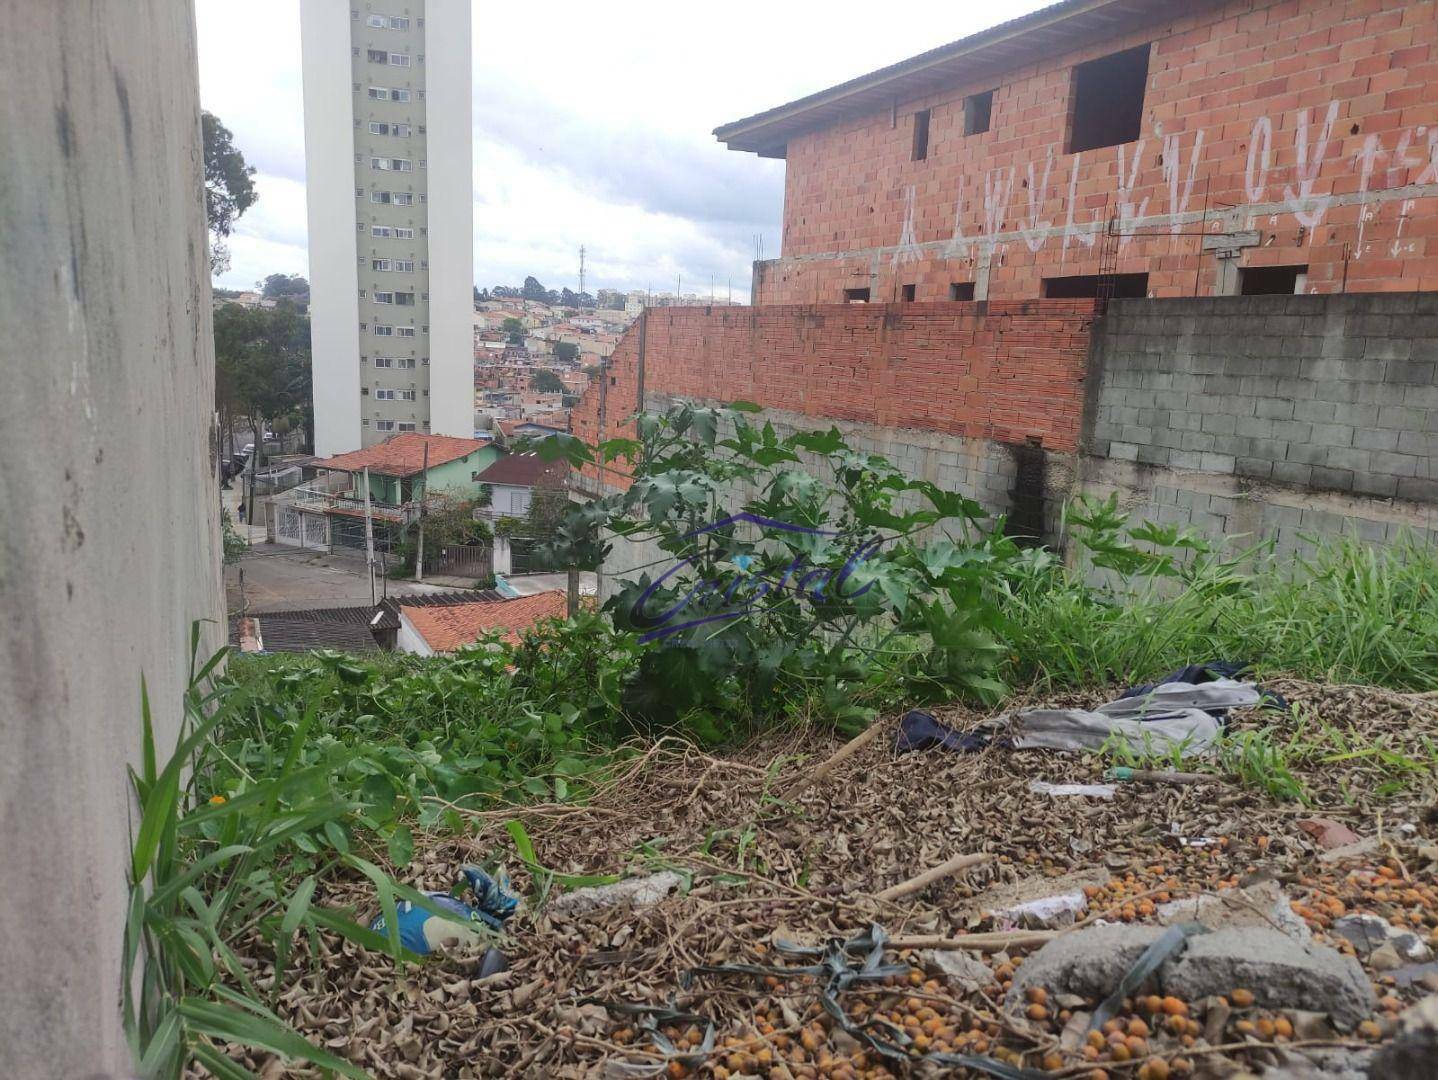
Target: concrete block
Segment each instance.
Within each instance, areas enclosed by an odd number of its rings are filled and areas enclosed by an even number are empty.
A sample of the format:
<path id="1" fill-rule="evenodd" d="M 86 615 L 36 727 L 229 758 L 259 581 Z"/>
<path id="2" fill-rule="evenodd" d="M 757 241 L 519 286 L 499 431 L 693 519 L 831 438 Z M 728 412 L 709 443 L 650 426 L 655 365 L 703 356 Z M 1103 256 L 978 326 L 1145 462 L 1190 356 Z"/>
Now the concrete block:
<path id="1" fill-rule="evenodd" d="M 1397 476 L 1363 472 L 1365 473 L 1355 473 L 1352 491 L 1356 494 L 1362 494 L 1382 498 L 1391 498 L 1396 495 L 1398 480 Z"/>
<path id="2" fill-rule="evenodd" d="M 1306 465 L 1325 465 L 1327 460 L 1327 447 L 1304 440 L 1300 442 L 1288 443 L 1285 458 L 1288 462 Z"/>
<path id="3" fill-rule="evenodd" d="M 1411 339 L 1404 337 L 1383 338 L 1371 337 L 1365 340 L 1364 360 L 1406 360 L 1410 357 L 1412 349 Z"/>
<path id="4" fill-rule="evenodd" d="M 1217 437 L 1203 432 L 1186 432 L 1181 433 L 1181 449 L 1185 450 L 1205 452 L 1214 450 Z"/>
<path id="5" fill-rule="evenodd" d="M 1303 421 L 1322 423 L 1334 421 L 1338 407 L 1338 403 L 1314 399 L 1292 403 L 1291 418 Z"/>
<path id="6" fill-rule="evenodd" d="M 1263 357 L 1259 363 L 1259 370 L 1263 375 L 1278 378 L 1298 378 L 1301 373 L 1302 357 L 1296 356 Z"/>
<path id="7" fill-rule="evenodd" d="M 1235 468 L 1236 460 L 1233 456 L 1220 453 L 1206 452 L 1201 455 L 1200 467 L 1202 471 L 1224 474 L 1231 474 Z"/>
<path id="8" fill-rule="evenodd" d="M 1241 457 L 1236 460 L 1234 472 L 1238 475 L 1254 479 L 1267 480 L 1271 477 L 1275 462 L 1267 459 L 1248 457 Z"/>
<path id="9" fill-rule="evenodd" d="M 1110 443 L 1107 456 L 1114 460 L 1136 461 L 1138 457 L 1138 445 L 1132 443 L 1115 441 Z"/>
<path id="10" fill-rule="evenodd" d="M 1396 494 L 1398 498 L 1430 503 L 1438 503 L 1438 479 L 1414 477 L 1399 477 Z"/>
<path id="11" fill-rule="evenodd" d="M 1398 443 L 1396 448 L 1400 453 L 1427 456 L 1438 456 L 1438 417 L 1430 413 L 1424 431 L 1407 430 L 1398 433 Z"/>
<path id="12" fill-rule="evenodd" d="M 1397 405 L 1390 405 L 1379 408 L 1378 427 L 1399 430 L 1422 430 L 1427 419 L 1425 410 Z"/>
<path id="13" fill-rule="evenodd" d="M 1345 319 L 1345 332 L 1350 337 L 1387 337 L 1395 332 L 1394 320 L 1386 315 L 1354 314 Z"/>
<path id="14" fill-rule="evenodd" d="M 1296 404 L 1293 400 L 1270 396 L 1257 398 L 1255 404 L 1255 416 L 1260 418 L 1283 419 L 1292 419 L 1297 415 Z M 1299 419 L 1322 419 L 1326 417 L 1303 416 Z"/>
<path id="15" fill-rule="evenodd" d="M 1275 482 L 1300 486 L 1306 486 L 1310 482 L 1312 466 L 1292 461 L 1280 461 L 1273 464 L 1271 479 Z"/>
<path id="16" fill-rule="evenodd" d="M 1312 425 L 1304 422 L 1296 421 L 1272 421 L 1270 436 L 1290 443 L 1307 442 L 1312 439 Z"/>
<path id="17" fill-rule="evenodd" d="M 1312 470 L 1310 478 L 1310 485 L 1316 490 L 1339 491 L 1352 491 L 1354 477 L 1351 471 L 1315 466 Z"/>
<path id="18" fill-rule="evenodd" d="M 1351 447 L 1337 446 L 1329 446 L 1327 451 L 1326 464 L 1330 469 L 1351 470 L 1358 472 L 1365 472 L 1371 470 L 1371 452 Z"/>
<path id="19" fill-rule="evenodd" d="M 1387 363 L 1387 372 L 1384 380 L 1390 383 L 1409 385 L 1432 385 L 1435 380 L 1435 370 L 1438 366 L 1434 361 L 1393 361 Z"/>
<path id="20" fill-rule="evenodd" d="M 1201 430 L 1217 435 L 1231 435 L 1235 433 L 1237 421 L 1237 417 L 1227 414 L 1215 413 L 1206 415 L 1202 418 Z"/>
<path id="21" fill-rule="evenodd" d="M 1349 426 L 1340 424 L 1316 423 L 1311 426 L 1311 441 L 1317 444 L 1332 446 L 1347 447 L 1352 446 L 1355 435 L 1355 429 Z"/>
<path id="22" fill-rule="evenodd" d="M 1175 449 L 1170 452 L 1169 464 L 1172 469 L 1200 470 L 1202 454 L 1194 451 Z"/>
<path id="23" fill-rule="evenodd" d="M 1346 424 L 1355 428 L 1377 426 L 1380 406 L 1373 404 L 1338 401 L 1333 403 L 1333 411 L 1332 422 Z M 1326 403 L 1316 401 L 1312 403 L 1315 407 Z"/>
<path id="24" fill-rule="evenodd" d="M 1428 362 L 1438 361 L 1438 336 L 1414 337 L 1410 357 L 1413 361 Z M 1427 332 L 1431 335 L 1438 335 L 1438 325 L 1433 330 Z M 1438 323 L 1438 319 L 1433 319 L 1431 322 Z M 1415 335 L 1419 332 L 1414 330 Z"/>
<path id="25" fill-rule="evenodd" d="M 1337 360 L 1343 359 L 1354 360 L 1362 359 L 1367 341 L 1362 336 L 1352 336 L 1346 333 L 1331 332 L 1323 337 L 1320 352 L 1320 357 Z"/>
<path id="26" fill-rule="evenodd" d="M 1372 450 L 1389 451 L 1396 450 L 1400 432 L 1380 427 L 1367 427 L 1354 431 L 1353 445 L 1359 448 Z"/>

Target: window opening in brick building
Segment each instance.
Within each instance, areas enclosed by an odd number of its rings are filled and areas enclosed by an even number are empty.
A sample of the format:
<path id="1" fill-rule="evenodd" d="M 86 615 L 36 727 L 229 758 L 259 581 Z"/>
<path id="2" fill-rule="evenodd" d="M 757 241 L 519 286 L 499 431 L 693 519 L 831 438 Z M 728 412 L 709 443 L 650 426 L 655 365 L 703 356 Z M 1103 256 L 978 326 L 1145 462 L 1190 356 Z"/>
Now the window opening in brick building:
<path id="1" fill-rule="evenodd" d="M 1240 295 L 1296 294 L 1305 291 L 1307 283 L 1307 265 L 1245 267 L 1239 269 Z"/>
<path id="2" fill-rule="evenodd" d="M 906 284 L 902 286 L 901 297 L 904 302 L 913 302 L 916 298 L 916 284 Z"/>
<path id="3" fill-rule="evenodd" d="M 850 288 L 844 289 L 844 299 L 846 303 L 868 303 L 870 299 L 870 289 L 866 287 L 862 288 Z"/>
<path id="4" fill-rule="evenodd" d="M 949 300 L 954 301 L 971 301 L 975 299 L 975 282 L 956 282 L 949 285 Z"/>
<path id="5" fill-rule="evenodd" d="M 913 142 L 911 160 L 917 161 L 926 160 L 928 151 L 930 110 L 925 109 L 914 113 Z"/>
<path id="6" fill-rule="evenodd" d="M 1042 296 L 1046 298 L 1096 298 L 1101 277 L 1097 275 L 1077 275 L 1073 276 L 1044 278 L 1042 282 Z M 1142 298 L 1147 295 L 1148 273 L 1112 274 L 1113 298 Z"/>
<path id="7" fill-rule="evenodd" d="M 964 135 L 968 136 L 987 132 L 990 128 L 994 90 L 971 95 L 965 99 L 964 110 Z"/>
<path id="8" fill-rule="evenodd" d="M 1067 152 L 1072 153 L 1134 141 L 1140 138 L 1144 96 L 1148 71 L 1150 44 L 1144 45 L 1074 66 L 1071 88 L 1069 135 Z"/>

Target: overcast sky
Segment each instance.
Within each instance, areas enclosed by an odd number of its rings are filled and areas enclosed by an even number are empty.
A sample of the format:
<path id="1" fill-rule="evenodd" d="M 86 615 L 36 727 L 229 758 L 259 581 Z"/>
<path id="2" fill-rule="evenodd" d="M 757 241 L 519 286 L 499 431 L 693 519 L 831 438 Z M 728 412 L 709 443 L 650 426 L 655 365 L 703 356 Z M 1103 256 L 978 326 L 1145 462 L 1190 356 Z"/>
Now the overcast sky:
<path id="1" fill-rule="evenodd" d="M 535 4 L 477 0 L 473 14 L 475 271 L 477 285 L 518 284 L 531 272 L 550 288 L 577 285 L 578 246 L 586 245 L 588 288 L 672 290 L 678 273 L 685 292 L 724 294 L 731 278 L 735 297 L 747 297 L 756 235 L 762 236 L 765 258 L 778 254 L 784 163 L 726 150 L 711 135 L 714 127 L 772 107 L 1044 6 L 1034 0 L 991 0 L 986 4 L 926 1 L 893 10 L 866 0 L 733 0 L 706 8 L 660 0 L 607 4 L 556 0 Z M 197 0 L 202 104 L 226 123 L 256 174 L 260 200 L 241 218 L 231 239 L 232 267 L 218 283 L 242 288 L 273 272 L 307 274 L 304 147 L 298 0 Z"/>

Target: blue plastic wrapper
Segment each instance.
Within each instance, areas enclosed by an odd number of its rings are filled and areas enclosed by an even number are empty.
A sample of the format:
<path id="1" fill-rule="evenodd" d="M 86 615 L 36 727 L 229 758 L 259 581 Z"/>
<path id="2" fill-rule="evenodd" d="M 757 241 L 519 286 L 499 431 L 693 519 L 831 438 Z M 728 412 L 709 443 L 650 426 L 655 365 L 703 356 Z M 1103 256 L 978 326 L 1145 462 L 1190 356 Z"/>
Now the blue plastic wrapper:
<path id="1" fill-rule="evenodd" d="M 475 901 L 472 905 L 441 892 L 428 892 L 424 894 L 433 906 L 447 914 L 439 915 L 406 901 L 397 902 L 396 911 L 400 941 L 404 948 L 418 955 L 427 955 L 441 946 L 465 946 L 481 943 L 487 930 L 502 930 L 504 922 L 516 911 L 519 898 L 507 890 L 504 880 L 497 880 L 478 868 L 468 866 L 461 868 Z M 385 918 L 382 913 L 370 923 L 369 928 L 377 933 L 388 934 Z"/>

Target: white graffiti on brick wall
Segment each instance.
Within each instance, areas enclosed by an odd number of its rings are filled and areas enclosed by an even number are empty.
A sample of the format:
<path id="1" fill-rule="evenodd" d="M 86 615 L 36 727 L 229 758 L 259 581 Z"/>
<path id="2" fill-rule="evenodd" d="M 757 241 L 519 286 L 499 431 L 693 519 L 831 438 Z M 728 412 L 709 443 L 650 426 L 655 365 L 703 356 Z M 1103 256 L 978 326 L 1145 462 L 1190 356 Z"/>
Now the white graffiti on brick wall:
<path id="1" fill-rule="evenodd" d="M 1002 247 L 1019 169 L 1026 176 L 1026 203 L 1015 233 L 1035 255 L 1055 236 L 1061 236 L 1061 259 L 1074 242 L 1089 250 L 1110 217 L 1123 251 L 1142 222 L 1180 234 L 1190 212 L 1199 178 L 1204 172 L 1205 129 L 1197 129 L 1185 153 L 1185 133 L 1162 134 L 1161 177 L 1168 190 L 1166 213 L 1148 221 L 1149 186 L 1139 184 L 1146 140 L 1115 146 L 1116 169 L 1109 198 L 1085 215 L 1080 189 L 1085 154 L 1072 154 L 1062 225 L 1056 225 L 1049 202 L 1050 183 L 1057 154 L 1048 148 L 1041 163 L 1036 160 L 985 170 L 982 180 L 982 218 L 975 233 L 966 232 L 965 216 L 979 210 L 978 190 L 969 198 L 962 175 L 953 205 L 953 228 L 943 250 L 946 257 L 972 257 L 976 242 L 991 254 Z M 1338 197 L 1322 183 L 1325 167 L 1331 176 L 1335 162 L 1327 161 L 1342 103 L 1333 100 L 1318 117 L 1309 107 L 1293 112 L 1291 155 L 1276 145 L 1274 117 L 1257 116 L 1250 129 L 1241 185 L 1247 204 L 1276 223 L 1287 213 L 1307 232 L 1310 241 Z M 1363 257 L 1365 228 L 1379 214 L 1375 179 L 1381 175 L 1388 190 L 1406 184 L 1422 187 L 1438 183 L 1438 125 L 1417 125 L 1397 133 L 1392 150 L 1385 149 L 1381 135 L 1369 133 L 1359 151 L 1336 165 L 1357 175 L 1357 234 L 1351 257 Z M 918 258 L 922 242 L 916 232 L 916 186 L 905 188 L 905 212 L 894 260 Z M 1286 159 L 1281 191 L 1270 186 L 1270 175 L 1279 159 Z M 1207 212 L 1210 177 L 1205 178 L 1204 208 Z M 1401 213 L 1411 215 L 1414 203 L 1409 199 Z"/>

